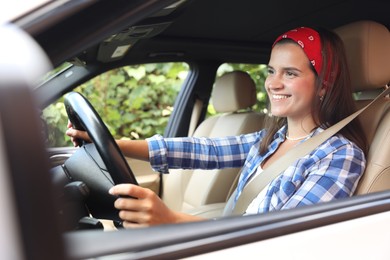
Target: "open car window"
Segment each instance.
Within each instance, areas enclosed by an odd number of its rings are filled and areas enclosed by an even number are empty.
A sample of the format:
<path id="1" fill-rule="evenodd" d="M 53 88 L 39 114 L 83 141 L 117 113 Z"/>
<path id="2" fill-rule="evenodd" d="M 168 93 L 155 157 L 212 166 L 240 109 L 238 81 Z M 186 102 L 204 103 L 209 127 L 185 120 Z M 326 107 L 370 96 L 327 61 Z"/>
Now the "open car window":
<path id="1" fill-rule="evenodd" d="M 175 100 L 189 71 L 188 64 L 180 62 L 174 63 L 158 63 L 127 66 L 114 69 L 97 76 L 74 89 L 85 96 L 95 108 L 106 124 L 112 135 L 117 139 L 125 138 L 138 139 L 144 139 L 155 134 L 163 134 L 169 118 L 173 110 Z M 68 120 L 62 97 L 51 105 L 44 109 L 42 114 L 47 126 L 48 147 L 54 147 L 71 146 L 70 138 L 65 135 L 66 125 Z"/>

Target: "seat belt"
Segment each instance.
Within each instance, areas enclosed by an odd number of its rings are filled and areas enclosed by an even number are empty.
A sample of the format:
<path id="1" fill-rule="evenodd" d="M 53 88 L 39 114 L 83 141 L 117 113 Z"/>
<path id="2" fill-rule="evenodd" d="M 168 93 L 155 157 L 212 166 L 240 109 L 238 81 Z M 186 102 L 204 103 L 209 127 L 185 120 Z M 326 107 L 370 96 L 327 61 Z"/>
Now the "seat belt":
<path id="1" fill-rule="evenodd" d="M 259 193 L 263 189 L 275 178 L 294 162 L 298 159 L 305 156 L 321 144 L 339 131 L 345 126 L 378 100 L 384 97 L 390 93 L 390 87 L 386 84 L 386 89 L 367 105 L 366 106 L 340 121 L 336 124 L 330 127 L 319 134 L 298 145 L 290 150 L 277 160 L 274 162 L 260 174 L 256 176 L 248 182 L 238 198 L 235 206 L 233 207 L 237 191 L 237 188 L 228 201 L 223 212 L 223 216 L 234 215 L 243 215 L 251 202 Z"/>

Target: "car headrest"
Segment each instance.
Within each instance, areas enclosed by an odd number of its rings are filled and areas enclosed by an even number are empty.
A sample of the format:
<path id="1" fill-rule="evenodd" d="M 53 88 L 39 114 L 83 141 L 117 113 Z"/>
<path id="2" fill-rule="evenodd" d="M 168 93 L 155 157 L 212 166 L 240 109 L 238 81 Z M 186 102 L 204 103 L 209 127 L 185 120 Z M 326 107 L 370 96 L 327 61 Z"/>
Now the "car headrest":
<path id="1" fill-rule="evenodd" d="M 368 90 L 376 89 L 384 86 L 390 82 L 390 34 L 388 29 L 383 25 L 373 21 L 358 21 L 335 29 L 335 31 L 343 41 L 345 46 L 348 63 L 350 70 L 352 86 L 354 92 Z"/>
<path id="2" fill-rule="evenodd" d="M 217 112 L 221 113 L 230 112 L 234 112 L 242 109 L 246 109 L 252 107 L 256 102 L 256 89 L 255 84 L 253 80 L 250 75 L 245 72 L 241 71 L 235 71 L 226 73 L 217 79 L 214 85 L 212 96 L 212 102 L 214 107 Z"/>

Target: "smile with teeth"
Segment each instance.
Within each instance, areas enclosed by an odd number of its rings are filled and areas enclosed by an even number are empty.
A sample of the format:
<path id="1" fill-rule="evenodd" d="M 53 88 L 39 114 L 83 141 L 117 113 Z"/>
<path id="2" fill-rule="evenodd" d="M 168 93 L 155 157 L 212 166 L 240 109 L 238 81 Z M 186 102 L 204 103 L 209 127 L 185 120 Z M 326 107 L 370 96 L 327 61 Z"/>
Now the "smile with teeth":
<path id="1" fill-rule="evenodd" d="M 288 98 L 292 95 L 285 95 L 276 94 L 272 95 L 272 98 L 276 100 L 279 100 Z"/>

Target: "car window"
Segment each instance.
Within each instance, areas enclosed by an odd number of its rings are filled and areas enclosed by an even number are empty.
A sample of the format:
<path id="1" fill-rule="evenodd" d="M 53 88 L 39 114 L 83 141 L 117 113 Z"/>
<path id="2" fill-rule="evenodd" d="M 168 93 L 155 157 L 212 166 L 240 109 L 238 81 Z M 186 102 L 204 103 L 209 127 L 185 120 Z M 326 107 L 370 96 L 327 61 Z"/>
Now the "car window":
<path id="1" fill-rule="evenodd" d="M 173 106 L 175 99 L 178 94 L 183 82 L 187 76 L 190 67 L 185 63 L 156 63 L 131 66 L 127 66 L 114 69 L 97 76 L 81 85 L 74 90 L 84 95 L 91 103 L 100 115 L 115 139 L 127 138 L 136 139 L 144 139 L 155 134 L 163 134 L 170 115 L 173 110 Z M 63 102 L 63 97 L 56 102 L 44 109 L 42 115 L 47 125 L 48 147 L 72 146 L 70 139 L 64 134 L 66 129 L 67 117 Z"/>
<path id="2" fill-rule="evenodd" d="M 238 70 L 247 72 L 251 77 L 254 81 L 256 85 L 257 102 L 253 108 L 253 110 L 266 113 L 267 111 L 267 98 L 266 92 L 264 88 L 264 83 L 267 73 L 267 65 L 263 64 L 252 64 L 230 63 L 224 63 L 218 68 L 217 73 L 217 78 L 228 72 Z M 207 117 L 211 116 L 216 114 L 216 112 L 211 102 L 210 102 L 208 106 Z"/>

